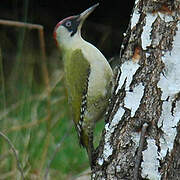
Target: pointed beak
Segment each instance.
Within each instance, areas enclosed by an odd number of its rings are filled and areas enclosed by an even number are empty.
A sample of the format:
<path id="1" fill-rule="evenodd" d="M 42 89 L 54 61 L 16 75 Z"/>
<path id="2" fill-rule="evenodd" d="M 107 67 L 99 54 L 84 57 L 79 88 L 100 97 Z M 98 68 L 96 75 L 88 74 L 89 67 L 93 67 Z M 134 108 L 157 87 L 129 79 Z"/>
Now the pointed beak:
<path id="1" fill-rule="evenodd" d="M 85 20 L 95 9 L 99 4 L 100 3 L 98 3 L 94 5 L 89 8 L 83 12 L 79 15 L 78 21 L 80 21 L 79 27 L 80 29 L 82 25 Z"/>

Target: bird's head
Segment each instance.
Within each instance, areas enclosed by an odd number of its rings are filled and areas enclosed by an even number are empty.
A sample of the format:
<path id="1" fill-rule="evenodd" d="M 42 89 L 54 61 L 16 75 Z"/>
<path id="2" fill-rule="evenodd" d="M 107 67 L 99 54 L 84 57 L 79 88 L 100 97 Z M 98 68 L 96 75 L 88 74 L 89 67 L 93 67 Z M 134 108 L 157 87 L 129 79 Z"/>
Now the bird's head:
<path id="1" fill-rule="evenodd" d="M 94 10 L 99 4 L 100 3 L 98 3 L 93 6 L 89 8 L 83 12 L 79 15 L 71 16 L 64 19 L 57 24 L 54 30 L 54 34 L 53 35 L 56 42 L 58 46 L 63 47 L 69 48 L 67 47 L 70 46 L 73 41 L 79 39 L 77 38 L 81 38 L 81 28 L 85 20 Z"/>

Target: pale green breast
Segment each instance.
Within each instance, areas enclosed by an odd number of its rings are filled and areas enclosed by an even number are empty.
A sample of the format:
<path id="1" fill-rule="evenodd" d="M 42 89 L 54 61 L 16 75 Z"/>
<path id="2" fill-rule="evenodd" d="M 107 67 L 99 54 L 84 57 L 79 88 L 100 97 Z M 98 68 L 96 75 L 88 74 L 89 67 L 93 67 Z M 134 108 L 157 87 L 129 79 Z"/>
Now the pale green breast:
<path id="1" fill-rule="evenodd" d="M 110 83 L 111 84 L 113 80 L 113 73 L 111 68 L 108 62 L 104 56 L 96 47 L 91 44 L 87 42 L 84 42 L 82 47 L 82 51 L 85 58 L 88 59 L 89 62 L 91 66 L 91 73 L 89 79 L 89 83 L 88 96 L 90 96 L 97 99 L 99 96 L 101 97 L 109 95 L 109 92 L 107 91 L 111 91 Z"/>

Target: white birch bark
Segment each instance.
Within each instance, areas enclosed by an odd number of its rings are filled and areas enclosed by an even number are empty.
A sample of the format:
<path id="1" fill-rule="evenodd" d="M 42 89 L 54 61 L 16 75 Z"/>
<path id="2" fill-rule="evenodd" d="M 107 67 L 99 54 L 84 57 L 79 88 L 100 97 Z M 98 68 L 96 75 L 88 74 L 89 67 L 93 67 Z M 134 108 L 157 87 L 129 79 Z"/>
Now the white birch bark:
<path id="1" fill-rule="evenodd" d="M 120 58 L 120 70 L 116 78 L 117 82 L 115 91 L 112 100 L 102 139 L 97 152 L 96 166 L 93 168 L 92 179 L 114 179 L 123 180 L 127 179 L 132 180 L 138 179 L 161 180 L 161 179 L 176 180 L 180 179 L 180 15 L 180 0 L 169 1 L 171 0 L 136 0 L 130 24 L 123 41 Z"/>

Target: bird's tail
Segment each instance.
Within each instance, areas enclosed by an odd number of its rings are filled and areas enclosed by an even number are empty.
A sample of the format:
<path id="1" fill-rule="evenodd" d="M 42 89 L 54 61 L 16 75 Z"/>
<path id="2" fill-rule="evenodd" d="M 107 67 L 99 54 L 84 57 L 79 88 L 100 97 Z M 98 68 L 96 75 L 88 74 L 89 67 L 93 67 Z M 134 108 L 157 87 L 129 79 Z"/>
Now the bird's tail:
<path id="1" fill-rule="evenodd" d="M 85 148 L 86 148 L 87 153 L 88 155 L 90 166 L 92 167 L 94 163 L 93 164 L 94 160 L 94 151 L 93 136 L 93 132 L 89 133 L 89 135 L 87 135 L 84 131 L 83 134 L 80 139 L 80 144 Z"/>

